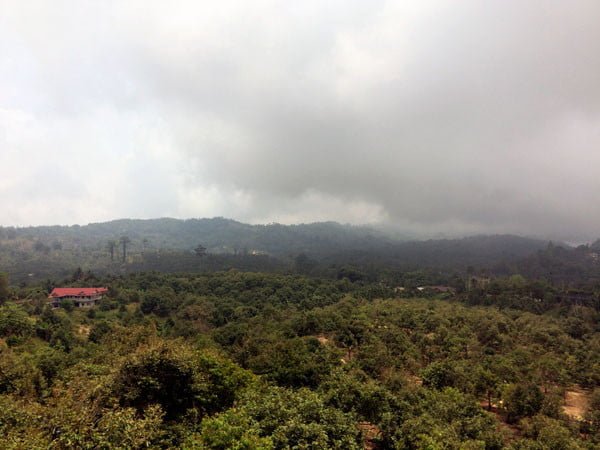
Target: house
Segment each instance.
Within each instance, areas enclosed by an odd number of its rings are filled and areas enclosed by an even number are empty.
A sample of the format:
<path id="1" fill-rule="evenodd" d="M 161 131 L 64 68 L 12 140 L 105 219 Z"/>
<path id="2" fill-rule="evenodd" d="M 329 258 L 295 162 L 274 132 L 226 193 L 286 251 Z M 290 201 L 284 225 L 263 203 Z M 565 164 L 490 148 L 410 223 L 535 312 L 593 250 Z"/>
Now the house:
<path id="1" fill-rule="evenodd" d="M 76 307 L 90 307 L 95 305 L 97 301 L 103 298 L 103 295 L 107 293 L 109 289 L 102 287 L 93 287 L 89 288 L 54 288 L 48 298 L 53 307 L 59 307 L 62 300 L 72 300 Z"/>

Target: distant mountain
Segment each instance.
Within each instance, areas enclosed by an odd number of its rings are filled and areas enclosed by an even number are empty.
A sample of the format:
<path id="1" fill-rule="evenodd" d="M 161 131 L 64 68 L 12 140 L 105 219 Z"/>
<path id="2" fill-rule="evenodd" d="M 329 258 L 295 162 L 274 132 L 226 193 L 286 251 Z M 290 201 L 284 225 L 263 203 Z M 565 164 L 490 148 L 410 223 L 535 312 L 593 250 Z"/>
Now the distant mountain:
<path id="1" fill-rule="evenodd" d="M 396 242 L 379 251 L 364 251 L 347 249 L 341 254 L 331 255 L 330 259 L 345 259 L 359 266 L 376 262 L 381 266 L 408 268 L 435 268 L 447 270 L 452 269 L 459 271 L 464 271 L 470 266 L 487 269 L 499 265 L 507 265 L 520 260 L 546 247 L 547 241 L 510 235 L 482 235 L 456 239 L 448 239 L 402 242 Z"/>
<path id="2" fill-rule="evenodd" d="M 555 244 L 549 243 L 545 248 L 525 257 L 517 262 L 516 271 L 529 278 L 544 279 L 554 284 L 565 284 L 581 286 L 600 286 L 600 240 L 590 245 L 581 245 L 575 248 L 566 246 L 562 244 Z"/>
<path id="3" fill-rule="evenodd" d="M 139 220 L 124 219 L 101 223 L 94 223 L 83 226 L 50 226 L 15 228 L 0 228 L 0 239 L 10 234 L 17 237 L 38 240 L 49 246 L 56 241 L 94 247 L 105 244 L 110 239 L 116 240 L 123 236 L 128 236 L 132 240 L 131 248 L 141 247 L 146 248 L 178 250 L 192 250 L 200 243 L 211 253 L 232 253 L 257 251 L 277 255 L 287 255 L 305 252 L 317 255 L 347 248 L 371 248 L 385 245 L 393 241 L 383 233 L 369 227 L 346 225 L 330 222 L 294 225 L 271 224 L 267 225 L 251 225 L 224 218 L 196 219 L 183 220 L 168 218 Z"/>
<path id="4" fill-rule="evenodd" d="M 509 235 L 477 236 L 459 239 L 448 239 L 406 242 L 395 239 L 384 232 L 370 227 L 345 225 L 333 222 L 292 225 L 271 224 L 267 225 L 251 225 L 223 218 L 181 220 L 168 218 L 147 220 L 135 220 L 125 219 L 79 226 L 54 226 L 11 228 L 0 228 L 0 271 L 9 271 L 13 280 L 58 276 L 64 276 L 77 267 L 87 270 L 120 273 L 133 270 L 195 271 L 202 270 L 224 270 L 228 268 L 242 268 L 246 270 L 299 270 L 312 273 L 335 273 L 337 267 L 352 266 L 375 274 L 382 270 L 408 270 L 427 268 L 443 270 L 464 271 L 470 266 L 482 268 L 511 264 L 546 248 L 546 241 Z M 111 261 L 107 247 L 109 241 L 118 241 L 121 236 L 128 236 L 127 257 L 123 262 L 121 247 L 117 246 Z M 193 251 L 199 245 L 206 248 L 210 258 L 195 258 Z M 247 258 L 260 255 L 261 260 Z"/>

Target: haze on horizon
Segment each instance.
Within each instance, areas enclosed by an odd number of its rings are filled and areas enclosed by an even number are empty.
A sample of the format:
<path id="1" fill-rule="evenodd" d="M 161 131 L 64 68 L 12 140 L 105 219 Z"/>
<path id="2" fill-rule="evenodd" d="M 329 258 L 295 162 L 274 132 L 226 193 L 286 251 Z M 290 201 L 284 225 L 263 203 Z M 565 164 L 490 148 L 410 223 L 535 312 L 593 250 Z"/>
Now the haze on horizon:
<path id="1" fill-rule="evenodd" d="M 419 235 L 491 233 L 511 233 L 580 242 L 600 237 L 600 26 L 600 2 L 595 0 L 389 1 L 181 1 L 63 1 L 3 0 L 0 9 L 0 225 L 81 224 L 118 218 L 187 217 L 223 216 L 250 223 L 293 223 L 330 220 L 360 224 L 388 224 Z"/>

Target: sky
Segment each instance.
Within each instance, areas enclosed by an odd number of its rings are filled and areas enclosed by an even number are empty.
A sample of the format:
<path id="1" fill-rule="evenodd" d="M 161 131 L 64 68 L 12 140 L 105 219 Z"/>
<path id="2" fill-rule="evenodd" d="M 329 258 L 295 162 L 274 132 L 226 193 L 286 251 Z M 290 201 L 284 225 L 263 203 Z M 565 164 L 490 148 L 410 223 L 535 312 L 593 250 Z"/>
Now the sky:
<path id="1" fill-rule="evenodd" d="M 177 1 L 0 0 L 0 225 L 82 224 L 119 218 L 192 217 L 224 216 L 251 223 L 294 223 L 333 220 L 345 223 L 385 225 L 424 236 L 511 233 L 580 242 L 600 237 L 600 4 L 598 0 L 429 0 Z"/>

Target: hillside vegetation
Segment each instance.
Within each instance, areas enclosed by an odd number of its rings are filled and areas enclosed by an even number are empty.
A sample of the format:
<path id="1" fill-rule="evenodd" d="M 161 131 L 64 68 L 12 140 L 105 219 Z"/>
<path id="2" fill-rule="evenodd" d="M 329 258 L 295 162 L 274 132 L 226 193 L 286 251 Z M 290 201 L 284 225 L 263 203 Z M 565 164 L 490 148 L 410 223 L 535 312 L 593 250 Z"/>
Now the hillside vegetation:
<path id="1" fill-rule="evenodd" d="M 385 272 L 427 268 L 448 273 L 454 271 L 466 272 L 469 267 L 481 269 L 495 267 L 510 271 L 516 262 L 546 247 L 546 242 L 508 235 L 468 237 L 463 239 L 404 242 L 396 240 L 373 228 L 349 226 L 331 222 L 302 225 L 247 225 L 225 218 L 184 220 L 168 219 L 144 220 L 121 220 L 84 226 L 50 227 L 0 228 L 0 270 L 9 273 L 13 282 L 27 282 L 51 278 L 66 277 L 78 268 L 101 274 L 123 274 L 137 271 L 190 272 L 227 270 L 231 268 L 242 270 L 288 272 L 293 271 L 306 274 L 335 277 L 341 268 L 351 267 L 375 279 Z M 197 257 L 195 250 L 200 246 L 205 249 L 206 257 Z"/>
<path id="2" fill-rule="evenodd" d="M 378 283 L 234 272 L 207 274 L 137 274 L 94 281 L 110 288 L 109 296 L 93 309 L 77 309 L 67 302 L 56 310 L 47 308 L 44 287 L 10 288 L 8 301 L 0 309 L 0 428 L 5 449 L 129 448 L 246 449 L 362 449 L 595 449 L 600 445 L 600 306 L 556 301 L 551 287 L 541 286 L 548 299 L 540 309 L 533 291 L 540 285 L 520 279 L 499 280 L 488 288 L 455 295 L 423 294 L 421 298 L 403 297 Z M 569 403 L 576 395 L 580 400 L 575 407 Z"/>

